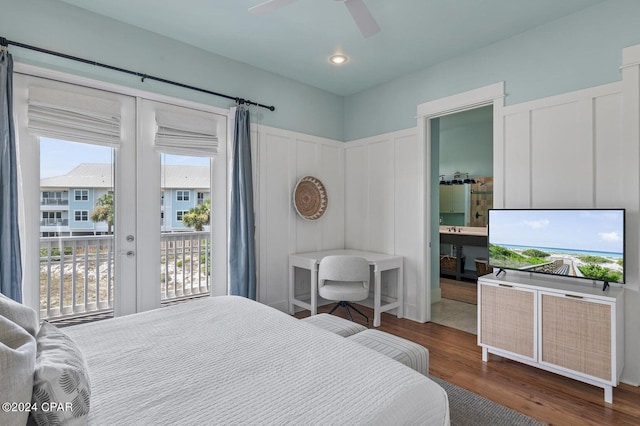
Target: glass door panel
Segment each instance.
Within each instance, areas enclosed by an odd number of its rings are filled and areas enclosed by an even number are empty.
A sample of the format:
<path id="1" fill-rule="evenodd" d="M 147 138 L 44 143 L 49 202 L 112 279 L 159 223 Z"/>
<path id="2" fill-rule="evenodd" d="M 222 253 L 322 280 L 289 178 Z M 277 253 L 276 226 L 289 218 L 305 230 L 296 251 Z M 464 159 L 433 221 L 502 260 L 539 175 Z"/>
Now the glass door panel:
<path id="1" fill-rule="evenodd" d="M 162 302 L 165 302 L 210 294 L 211 260 L 211 235 L 210 228 L 211 206 L 211 158 L 182 155 L 173 155 L 161 153 L 160 186 L 161 190 L 160 271 L 160 289 Z"/>
<path id="2" fill-rule="evenodd" d="M 136 154 L 136 101 L 133 97 L 73 84 L 16 73 L 14 77 L 14 108 L 16 119 L 21 198 L 21 247 L 23 254 L 23 299 L 26 304 L 39 311 L 42 318 L 53 319 L 109 312 L 119 315 L 136 312 L 136 206 L 135 202 Z"/>
<path id="3" fill-rule="evenodd" d="M 114 308 L 114 277 L 115 257 L 113 227 L 115 217 L 114 204 L 115 173 L 114 148 L 47 138 L 40 138 L 40 207 L 41 211 L 39 277 L 40 317 L 49 320 L 69 316 L 110 311 Z"/>

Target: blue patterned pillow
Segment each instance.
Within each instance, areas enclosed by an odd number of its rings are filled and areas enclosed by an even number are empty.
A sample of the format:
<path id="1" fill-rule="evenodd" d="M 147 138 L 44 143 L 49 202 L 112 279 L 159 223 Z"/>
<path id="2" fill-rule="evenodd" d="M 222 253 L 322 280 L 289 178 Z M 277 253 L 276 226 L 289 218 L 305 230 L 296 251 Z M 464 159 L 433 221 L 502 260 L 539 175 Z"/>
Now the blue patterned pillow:
<path id="1" fill-rule="evenodd" d="M 80 350 L 70 337 L 51 324 L 44 321 L 36 337 L 37 352 L 32 400 L 32 404 L 37 404 L 38 410 L 31 413 L 37 425 L 86 425 L 90 406 L 90 383 L 85 362 Z"/>

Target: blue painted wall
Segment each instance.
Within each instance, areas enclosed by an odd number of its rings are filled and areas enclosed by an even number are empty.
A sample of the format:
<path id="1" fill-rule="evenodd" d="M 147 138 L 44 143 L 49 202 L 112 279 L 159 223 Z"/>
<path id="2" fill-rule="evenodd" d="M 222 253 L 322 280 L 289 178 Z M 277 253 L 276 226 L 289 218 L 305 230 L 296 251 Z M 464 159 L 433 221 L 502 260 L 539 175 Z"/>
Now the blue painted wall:
<path id="1" fill-rule="evenodd" d="M 192 208 L 196 206 L 197 200 L 196 201 L 197 194 L 195 190 L 179 189 L 173 189 L 169 190 L 165 189 L 165 193 L 171 195 L 171 211 L 165 211 L 165 221 L 167 217 L 167 213 L 171 215 L 171 227 L 174 229 L 184 228 L 185 227 L 182 221 L 177 221 L 177 212 L 179 211 L 188 212 Z M 182 191 L 184 196 L 184 191 L 189 194 L 189 200 L 178 200 L 178 191 Z"/>
<path id="2" fill-rule="evenodd" d="M 489 106 L 444 116 L 437 119 L 439 123 L 439 174 L 451 178 L 455 172 L 469 173 L 469 177 L 488 177 L 493 176 L 493 107 Z"/>
<path id="3" fill-rule="evenodd" d="M 622 48 L 640 43 L 640 0 L 609 0 L 530 31 L 440 64 L 403 77 L 346 98 L 345 107 L 345 141 L 416 127 L 416 106 L 422 103 L 502 81 L 506 81 L 507 105 L 621 80 L 620 71 Z"/>
<path id="4" fill-rule="evenodd" d="M 92 229 L 94 228 L 94 224 L 90 217 L 94 209 L 95 199 L 94 189 L 83 187 L 77 188 L 69 188 L 69 228 L 72 230 L 81 230 Z M 88 211 L 88 221 L 75 221 L 75 211 Z M 87 191 L 87 200 L 76 200 L 75 195 L 75 190 L 82 191 Z"/>
<path id="5" fill-rule="evenodd" d="M 416 126 L 416 106 L 425 102 L 502 81 L 506 81 L 507 105 L 620 80 L 621 49 L 640 42 L 640 0 L 610 0 L 506 40 L 345 98 L 246 65 L 126 24 L 97 15 L 55 0 L 3 0 L 0 16 L 0 35 L 12 40 L 65 52 L 125 68 L 147 73 L 277 106 L 276 112 L 258 110 L 262 124 L 328 138 L 348 141 Z M 15 60 L 226 108 L 230 101 L 146 80 L 143 84 L 138 78 L 12 47 Z"/>
<path id="6" fill-rule="evenodd" d="M 66 53 L 124 68 L 275 106 L 276 110 L 272 112 L 257 108 L 255 118 L 262 124 L 343 141 L 344 98 L 292 80 L 205 51 L 142 29 L 113 20 L 55 0 L 3 0 L 0 15 L 0 35 L 10 40 Z M 148 80 L 143 83 L 136 77 L 10 46 L 14 60 L 132 87 L 226 108 L 232 106 L 232 101 Z"/>

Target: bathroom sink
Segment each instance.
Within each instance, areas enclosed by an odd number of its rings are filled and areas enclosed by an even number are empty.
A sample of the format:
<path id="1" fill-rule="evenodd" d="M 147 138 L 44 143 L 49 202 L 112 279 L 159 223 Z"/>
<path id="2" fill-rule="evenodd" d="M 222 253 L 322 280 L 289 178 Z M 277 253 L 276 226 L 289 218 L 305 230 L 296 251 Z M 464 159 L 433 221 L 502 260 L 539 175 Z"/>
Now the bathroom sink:
<path id="1" fill-rule="evenodd" d="M 441 225 L 439 229 L 440 233 L 447 234 L 471 235 L 478 236 L 487 236 L 487 227 L 477 227 L 455 226 L 451 226 Z"/>

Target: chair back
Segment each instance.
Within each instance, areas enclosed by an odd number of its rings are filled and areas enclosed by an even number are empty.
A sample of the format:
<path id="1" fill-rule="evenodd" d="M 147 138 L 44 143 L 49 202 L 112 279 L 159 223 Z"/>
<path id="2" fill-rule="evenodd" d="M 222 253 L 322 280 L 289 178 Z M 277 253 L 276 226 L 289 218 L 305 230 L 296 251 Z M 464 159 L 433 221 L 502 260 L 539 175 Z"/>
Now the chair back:
<path id="1" fill-rule="evenodd" d="M 357 282 L 361 282 L 364 288 L 368 291 L 370 283 L 370 271 L 368 261 L 362 257 L 345 255 L 333 255 L 322 258 L 319 265 L 318 276 L 318 287 L 321 288 L 329 281 L 334 282 L 346 282 L 350 283 Z"/>

